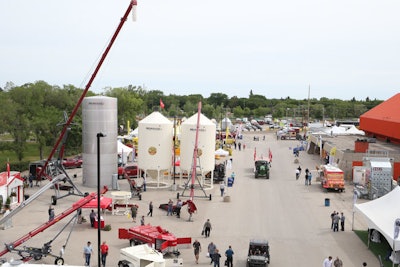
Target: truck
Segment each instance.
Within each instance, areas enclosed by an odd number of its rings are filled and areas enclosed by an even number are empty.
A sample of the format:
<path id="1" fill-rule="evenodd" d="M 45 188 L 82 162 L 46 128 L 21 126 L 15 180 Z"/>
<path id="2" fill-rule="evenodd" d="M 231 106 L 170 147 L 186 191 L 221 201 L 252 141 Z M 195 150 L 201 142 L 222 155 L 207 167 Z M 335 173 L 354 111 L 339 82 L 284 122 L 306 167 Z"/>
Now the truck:
<path id="1" fill-rule="evenodd" d="M 344 172 L 339 168 L 330 164 L 326 164 L 328 165 L 321 165 L 319 171 L 320 179 L 322 187 L 328 191 L 331 190 L 342 192 L 345 190 L 344 183 Z"/>
<path id="2" fill-rule="evenodd" d="M 259 267 L 257 266 L 267 267 L 270 263 L 270 249 L 268 241 L 265 239 L 251 239 L 249 243 L 249 247 L 247 260 L 246 267 Z"/>
<path id="3" fill-rule="evenodd" d="M 183 262 L 182 258 L 167 259 L 158 251 L 145 244 L 141 245 L 133 246 L 120 249 L 120 258 L 118 262 L 118 267 L 168 267 L 183 266 Z"/>

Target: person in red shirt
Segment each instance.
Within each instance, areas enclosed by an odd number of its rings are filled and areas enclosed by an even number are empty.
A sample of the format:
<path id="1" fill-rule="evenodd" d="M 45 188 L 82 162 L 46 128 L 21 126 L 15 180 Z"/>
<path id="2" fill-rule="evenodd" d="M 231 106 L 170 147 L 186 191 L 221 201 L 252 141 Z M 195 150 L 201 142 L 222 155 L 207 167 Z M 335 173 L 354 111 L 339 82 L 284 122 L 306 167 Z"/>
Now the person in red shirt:
<path id="1" fill-rule="evenodd" d="M 105 267 L 106 261 L 106 256 L 107 258 L 109 248 L 105 241 L 103 241 L 102 245 L 100 247 L 101 254 L 101 258 L 102 266 Z"/>

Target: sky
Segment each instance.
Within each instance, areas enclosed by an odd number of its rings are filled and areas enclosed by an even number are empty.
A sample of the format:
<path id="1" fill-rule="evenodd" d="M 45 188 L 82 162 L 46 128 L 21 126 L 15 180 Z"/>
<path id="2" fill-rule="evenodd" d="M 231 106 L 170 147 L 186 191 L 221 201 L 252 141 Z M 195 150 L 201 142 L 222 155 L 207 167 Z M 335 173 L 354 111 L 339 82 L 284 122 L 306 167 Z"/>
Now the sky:
<path id="1" fill-rule="evenodd" d="M 386 100 L 400 91 L 400 0 L 282 0 L 278 1 L 264 0 L 204 0 L 200 1 L 182 0 L 137 0 L 136 22 L 129 16 L 90 89 L 98 94 L 110 87 L 142 86 L 147 90 L 160 90 L 166 95 L 174 94 L 179 95 L 200 94 L 207 98 L 212 93 L 223 93 L 229 96 L 248 97 L 250 92 L 272 98 L 286 98 L 301 99 L 325 97 L 349 100 L 354 97 L 358 100 L 373 99 Z M 4 87 L 7 82 L 12 82 L 17 86 L 42 80 L 52 85 L 62 86 L 70 84 L 84 89 L 99 60 L 129 5 L 130 0 L 16 0 L 10 1 L 2 0 L 0 4 L 0 87 Z"/>

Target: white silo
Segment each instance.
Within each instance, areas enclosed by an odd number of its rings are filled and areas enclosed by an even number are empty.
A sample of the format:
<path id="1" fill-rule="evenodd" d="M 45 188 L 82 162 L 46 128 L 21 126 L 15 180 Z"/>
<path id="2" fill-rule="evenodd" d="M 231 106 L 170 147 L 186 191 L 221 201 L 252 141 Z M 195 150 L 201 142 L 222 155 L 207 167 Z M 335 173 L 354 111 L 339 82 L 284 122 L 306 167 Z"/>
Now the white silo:
<path id="1" fill-rule="evenodd" d="M 144 170 L 151 177 L 157 180 L 157 187 L 159 187 L 160 177 L 161 171 L 169 170 L 172 164 L 173 140 L 173 122 L 166 118 L 159 112 L 154 112 L 140 121 L 139 120 L 138 135 L 138 164 L 139 168 Z M 151 183 L 151 180 L 146 182 Z"/>
<path id="2" fill-rule="evenodd" d="M 112 175 L 117 173 L 117 166 L 118 162 L 117 155 L 117 99 L 103 96 L 95 96 L 93 97 L 85 97 L 82 103 L 82 123 L 83 163 L 83 185 L 90 187 L 97 187 L 98 167 L 97 157 L 98 153 L 97 142 L 97 134 L 102 133 L 107 136 L 100 138 L 100 185 L 102 188 L 105 184 L 110 187 L 112 184 Z"/>
<path id="3" fill-rule="evenodd" d="M 199 130 L 198 137 L 198 155 L 203 174 L 208 172 L 214 170 L 215 160 L 215 147 L 216 125 L 209 119 L 202 114 L 200 114 Z M 185 171 L 190 172 L 192 165 L 194 148 L 195 144 L 198 113 L 196 113 L 181 124 L 180 161 L 180 168 Z"/>

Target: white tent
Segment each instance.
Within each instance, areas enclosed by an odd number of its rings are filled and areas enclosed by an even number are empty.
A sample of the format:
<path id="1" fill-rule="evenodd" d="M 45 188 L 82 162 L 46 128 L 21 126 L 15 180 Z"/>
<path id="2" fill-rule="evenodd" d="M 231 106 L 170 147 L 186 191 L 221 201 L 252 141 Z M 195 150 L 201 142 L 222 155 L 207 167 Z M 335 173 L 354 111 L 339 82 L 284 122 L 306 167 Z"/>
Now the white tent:
<path id="1" fill-rule="evenodd" d="M 220 156 L 228 156 L 229 154 L 229 152 L 224 150 L 221 148 L 220 148 L 215 151 L 215 155 Z"/>
<path id="2" fill-rule="evenodd" d="M 117 144 L 117 151 L 119 155 L 121 155 L 123 164 L 124 163 L 127 163 L 129 155 L 133 152 L 133 148 L 130 147 L 125 145 L 120 141 L 118 139 Z"/>
<path id="3" fill-rule="evenodd" d="M 392 191 L 381 197 L 371 201 L 365 203 L 359 204 L 355 204 L 355 211 L 360 212 L 364 215 L 367 221 L 369 229 L 374 229 L 380 232 L 381 235 L 385 237 L 392 249 L 394 244 L 394 251 L 400 251 L 400 238 L 394 238 L 395 234 L 395 227 L 394 227 L 396 219 L 400 218 L 400 211 L 399 207 L 400 199 L 400 187 L 396 186 Z"/>
<path id="4" fill-rule="evenodd" d="M 365 132 L 356 128 L 354 125 L 351 125 L 351 127 L 347 129 L 345 133 L 349 135 L 365 135 Z"/>

